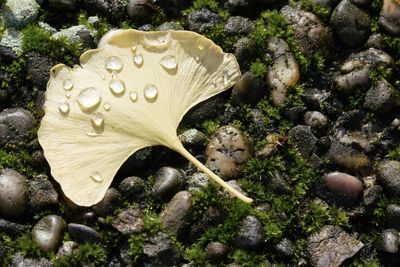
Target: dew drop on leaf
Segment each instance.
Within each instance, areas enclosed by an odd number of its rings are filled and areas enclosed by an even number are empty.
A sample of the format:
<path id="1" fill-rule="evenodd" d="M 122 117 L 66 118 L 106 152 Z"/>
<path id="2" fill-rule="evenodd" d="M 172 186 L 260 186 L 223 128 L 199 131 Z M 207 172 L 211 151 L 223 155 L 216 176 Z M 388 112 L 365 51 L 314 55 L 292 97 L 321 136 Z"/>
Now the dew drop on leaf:
<path id="1" fill-rule="evenodd" d="M 130 92 L 130 99 L 132 102 L 136 102 L 138 99 L 138 93 L 136 92 Z"/>
<path id="2" fill-rule="evenodd" d="M 177 61 L 175 56 L 171 55 L 169 55 L 162 57 L 159 61 L 160 65 L 166 69 L 169 70 L 175 70 L 177 67 Z"/>
<path id="3" fill-rule="evenodd" d="M 102 114 L 98 112 L 94 113 L 91 116 L 92 125 L 97 128 L 102 128 L 104 125 L 104 118 L 103 114 Z"/>
<path id="4" fill-rule="evenodd" d="M 80 92 L 77 98 L 77 101 L 82 111 L 89 111 L 97 106 L 101 101 L 101 97 L 100 95 L 94 87 L 88 87 Z"/>
<path id="5" fill-rule="evenodd" d="M 118 72 L 122 70 L 123 66 L 123 64 L 120 58 L 115 56 L 110 56 L 112 57 L 108 57 L 105 64 L 105 69 L 109 71 L 110 72 L 114 72 L 114 71 Z"/>
<path id="6" fill-rule="evenodd" d="M 136 66 L 141 66 L 143 63 L 143 56 L 140 54 L 136 55 L 133 57 L 133 60 Z"/>
<path id="7" fill-rule="evenodd" d="M 145 86 L 144 90 L 144 94 L 145 98 L 149 101 L 154 101 L 156 98 L 158 94 L 158 90 L 156 86 L 152 84 L 149 84 Z"/>
<path id="8" fill-rule="evenodd" d="M 114 79 L 110 81 L 109 86 L 109 87 L 111 91 L 114 95 L 120 95 L 124 94 L 125 90 L 125 85 L 123 81 L 118 79 Z"/>
<path id="9" fill-rule="evenodd" d="M 69 112 L 70 108 L 68 103 L 64 102 L 65 103 L 60 103 L 58 107 L 61 114 L 65 115 L 66 114 Z"/>
<path id="10" fill-rule="evenodd" d="M 72 89 L 74 84 L 73 80 L 69 79 L 66 79 L 63 83 L 63 89 L 66 90 L 70 90 Z"/>
<path id="11" fill-rule="evenodd" d="M 111 109 L 111 105 L 107 102 L 105 103 L 104 103 L 103 107 L 105 111 L 109 111 Z"/>
<path id="12" fill-rule="evenodd" d="M 91 173 L 90 178 L 94 181 L 98 183 L 102 182 L 103 180 L 103 179 L 100 173 L 96 171 L 95 171 Z"/>

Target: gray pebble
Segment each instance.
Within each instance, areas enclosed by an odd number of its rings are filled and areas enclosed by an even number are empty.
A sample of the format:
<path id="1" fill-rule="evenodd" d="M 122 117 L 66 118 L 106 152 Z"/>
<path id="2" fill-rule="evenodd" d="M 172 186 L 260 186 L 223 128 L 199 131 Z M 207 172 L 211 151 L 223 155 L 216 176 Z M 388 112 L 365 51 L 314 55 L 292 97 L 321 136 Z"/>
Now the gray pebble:
<path id="1" fill-rule="evenodd" d="M 180 24 L 173 22 L 164 22 L 155 29 L 158 31 L 165 31 L 172 30 L 177 31 L 184 30 L 184 29 Z"/>
<path id="2" fill-rule="evenodd" d="M 87 243 L 85 242 L 91 243 L 95 243 L 100 241 L 101 240 L 101 236 L 100 235 L 97 231 L 90 227 L 82 224 L 70 223 L 68 225 L 68 230 L 71 235 L 73 239 L 81 243 Z"/>
<path id="3" fill-rule="evenodd" d="M 127 3 L 127 1 L 120 1 L 100 0 L 81 0 L 80 2 L 85 9 L 88 13 L 102 15 L 110 18 L 115 21 L 119 21 L 123 18 L 125 17 L 125 7 Z"/>
<path id="4" fill-rule="evenodd" d="M 202 132 L 198 130 L 193 128 L 194 129 L 188 129 L 178 136 L 179 140 L 181 141 L 183 145 L 188 145 L 194 147 L 198 147 L 202 146 L 206 143 L 207 139 L 207 136 Z"/>
<path id="5" fill-rule="evenodd" d="M 66 223 L 63 218 L 55 215 L 47 215 L 37 222 L 33 228 L 31 233 L 33 242 L 42 250 L 46 252 L 52 251 L 56 251 L 61 243 L 63 237 L 63 233 L 66 227 Z"/>
<path id="6" fill-rule="evenodd" d="M 384 36 L 380 33 L 372 33 L 365 44 L 365 47 L 368 48 L 374 48 L 382 50 L 384 50 L 386 47 L 384 39 Z"/>
<path id="7" fill-rule="evenodd" d="M 262 78 L 258 77 L 250 72 L 245 72 L 241 77 L 236 83 L 233 88 L 231 96 L 231 101 L 232 105 L 236 106 L 242 104 L 247 104 L 254 105 L 258 103 L 261 98 L 265 95 L 266 91 L 266 85 Z"/>
<path id="8" fill-rule="evenodd" d="M 17 236 L 21 235 L 30 228 L 30 226 L 17 223 L 8 220 L 2 219 L 0 219 L 0 232 L 4 233 L 10 236 Z"/>
<path id="9" fill-rule="evenodd" d="M 280 254 L 286 257 L 292 257 L 295 251 L 295 246 L 291 240 L 287 238 L 283 238 L 275 247 L 276 251 Z"/>
<path id="10" fill-rule="evenodd" d="M 3 169 L 0 173 L 0 214 L 7 217 L 16 217 L 22 215 L 25 211 L 27 199 L 28 187 L 26 182 L 26 178 L 18 172 L 11 169 Z"/>
<path id="11" fill-rule="evenodd" d="M 391 194 L 395 196 L 400 196 L 400 163 L 399 161 L 389 160 L 383 160 L 377 167 L 377 180 L 383 187 L 386 190 Z"/>
<path id="12" fill-rule="evenodd" d="M 200 190 L 205 188 L 209 185 L 209 181 L 211 179 L 205 174 L 201 172 L 197 172 L 188 177 L 188 189 L 189 191 L 193 191 Z"/>
<path id="13" fill-rule="evenodd" d="M 2 57 L 3 55 L 5 58 L 16 59 L 18 55 L 20 55 L 23 51 L 22 39 L 23 37 L 21 32 L 15 29 L 11 28 L 4 30 L 0 43 Z"/>
<path id="14" fill-rule="evenodd" d="M 16 252 L 18 253 L 15 253 L 12 259 L 12 262 L 10 266 L 15 267 L 52 267 L 54 266 L 51 260 L 46 258 L 40 257 L 42 258 L 25 258 L 25 256 L 23 256 L 21 252 Z"/>
<path id="15" fill-rule="evenodd" d="M 315 129 L 321 129 L 326 127 L 328 123 L 328 119 L 325 115 L 318 111 L 307 111 L 304 115 L 304 121 L 306 125 L 310 126 Z"/>
<path id="16" fill-rule="evenodd" d="M 42 55 L 38 53 L 34 52 L 32 52 L 27 55 L 27 63 L 28 73 L 33 83 L 39 86 L 41 90 L 45 90 L 48 81 L 50 76 L 50 70 L 56 63 L 53 59 L 46 55 Z"/>
<path id="17" fill-rule="evenodd" d="M 16 142 L 20 141 L 22 137 L 30 131 L 33 127 L 33 118 L 32 114 L 28 111 L 24 109 L 20 108 L 13 108 L 9 109 L 6 109 L 0 112 L 0 126 L 4 127 L 3 131 L 0 128 L 0 146 L 10 142 Z"/>
<path id="18" fill-rule="evenodd" d="M 363 191 L 363 185 L 361 181 L 355 177 L 346 173 L 338 172 L 332 172 L 327 174 L 323 178 L 323 182 L 327 189 L 333 194 L 334 200 L 338 201 L 343 202 L 350 205 L 354 204 L 360 197 Z"/>
<path id="19" fill-rule="evenodd" d="M 394 229 L 385 229 L 381 234 L 379 237 L 377 246 L 379 250 L 389 253 L 394 254 L 398 252 L 399 248 L 399 232 Z"/>
<path id="20" fill-rule="evenodd" d="M 254 22 L 247 18 L 239 16 L 233 16 L 229 17 L 225 25 L 225 32 L 228 34 L 234 35 L 239 34 L 249 34 L 254 28 Z"/>
<path id="21" fill-rule="evenodd" d="M 203 32 L 207 29 L 212 27 L 218 23 L 220 19 L 219 15 L 215 13 L 213 13 L 209 10 L 206 8 L 202 8 L 204 9 L 193 11 L 188 17 L 188 22 L 189 28 L 191 31 L 195 31 L 200 33 Z"/>
<path id="22" fill-rule="evenodd" d="M 122 180 L 118 188 L 124 198 L 131 198 L 136 199 L 141 198 L 139 197 L 144 194 L 145 184 L 144 180 L 139 177 L 134 176 L 130 176 Z"/>
<path id="23" fill-rule="evenodd" d="M 222 261 L 226 256 L 229 250 L 228 246 L 220 242 L 216 241 L 208 243 L 205 249 L 205 256 L 210 262 L 215 263 Z"/>
<path id="24" fill-rule="evenodd" d="M 238 236 L 236 237 L 235 244 L 239 247 L 245 249 L 255 249 L 259 247 L 260 247 L 264 240 L 264 234 L 263 229 L 261 224 L 257 218 L 253 216 L 246 216 L 248 217 L 244 218 L 240 225 Z"/>
<path id="25" fill-rule="evenodd" d="M 90 32 L 90 30 L 84 25 L 76 25 L 70 27 L 66 29 L 63 29 L 58 32 L 51 35 L 51 39 L 57 40 L 61 38 L 66 38 L 69 42 L 73 43 L 80 42 L 85 46 L 83 47 L 88 47 L 92 48 L 95 47 L 94 38 L 94 33 Z"/>
<path id="26" fill-rule="evenodd" d="M 383 191 L 382 187 L 378 185 L 374 185 L 374 186 L 369 187 L 364 190 L 363 199 L 365 205 L 368 206 L 374 205 L 381 196 L 382 198 Z"/>
<path id="27" fill-rule="evenodd" d="M 106 217 L 108 215 L 112 214 L 113 212 L 120 203 L 121 199 L 121 195 L 117 189 L 113 188 L 108 188 L 110 189 L 107 189 L 106 193 L 103 199 L 98 203 L 92 206 L 93 210 L 100 216 Z"/>
<path id="28" fill-rule="evenodd" d="M 76 242 L 72 241 L 65 241 L 67 242 L 63 242 L 59 249 L 57 253 L 57 257 L 63 257 L 72 256 L 74 252 L 78 246 L 78 245 Z"/>
<path id="29" fill-rule="evenodd" d="M 289 142 L 295 146 L 303 157 L 306 159 L 310 158 L 316 149 L 316 145 L 318 140 L 311 131 L 311 130 L 310 126 L 298 125 L 289 130 L 288 134 L 288 138 Z"/>
<path id="30" fill-rule="evenodd" d="M 382 9 L 380 14 L 379 21 L 380 24 L 385 30 L 394 35 L 396 35 L 400 34 L 400 3 L 396 0 L 384 0 L 383 3 Z"/>
<path id="31" fill-rule="evenodd" d="M 247 37 L 244 37 L 237 40 L 237 41 L 234 45 L 234 54 L 238 62 L 241 69 L 242 70 L 248 70 L 252 61 L 255 59 L 257 53 L 257 49 L 254 43 L 251 39 Z"/>
<path id="32" fill-rule="evenodd" d="M 352 147 L 333 140 L 331 140 L 331 145 L 326 155 L 328 159 L 332 160 L 337 165 L 348 169 L 356 171 L 361 170 L 370 166 L 370 161 L 368 157 L 362 152 L 360 152 Z"/>
<path id="33" fill-rule="evenodd" d="M 400 205 L 396 204 L 388 204 L 386 208 L 386 224 L 388 227 L 395 228 L 398 230 L 400 230 Z"/>
<path id="34" fill-rule="evenodd" d="M 129 0 L 127 5 L 126 6 L 126 12 L 129 18 L 140 22 L 149 21 L 156 10 L 155 6 L 152 3 L 152 1 L 146 0 Z"/>
<path id="35" fill-rule="evenodd" d="M 184 175 L 182 171 L 171 167 L 161 167 L 156 173 L 155 178 L 155 182 L 153 186 L 153 195 L 165 200 L 169 199 L 176 193 L 180 190 L 183 184 L 184 180 Z"/>
<path id="36" fill-rule="evenodd" d="M 140 210 L 138 209 L 126 209 L 118 214 L 116 218 L 113 220 L 112 225 L 115 229 L 117 229 L 120 233 L 124 235 L 137 234 L 141 232 L 142 232 L 144 225 L 143 216 Z"/>
<path id="37" fill-rule="evenodd" d="M 40 6 L 38 4 L 35 0 L 7 0 L 5 3 L 3 17 L 4 15 L 4 22 L 6 27 L 19 29 L 30 23 L 34 21 L 38 15 L 39 10 Z"/>
<path id="38" fill-rule="evenodd" d="M 384 79 L 381 79 L 377 84 L 371 87 L 367 92 L 365 98 L 364 107 L 375 112 L 380 113 L 390 113 L 400 106 L 400 94 L 397 90 L 393 88 L 393 86 Z"/>
<path id="39" fill-rule="evenodd" d="M 150 238 L 144 241 L 143 248 L 143 252 L 148 258 L 150 262 L 149 266 L 161 267 L 164 266 L 177 266 L 182 258 L 179 252 L 167 234 L 161 232 Z"/>
<path id="40" fill-rule="evenodd" d="M 30 205 L 33 209 L 38 210 L 56 206 L 58 203 L 58 194 L 53 185 L 46 175 L 38 175 L 29 181 L 29 197 Z"/>

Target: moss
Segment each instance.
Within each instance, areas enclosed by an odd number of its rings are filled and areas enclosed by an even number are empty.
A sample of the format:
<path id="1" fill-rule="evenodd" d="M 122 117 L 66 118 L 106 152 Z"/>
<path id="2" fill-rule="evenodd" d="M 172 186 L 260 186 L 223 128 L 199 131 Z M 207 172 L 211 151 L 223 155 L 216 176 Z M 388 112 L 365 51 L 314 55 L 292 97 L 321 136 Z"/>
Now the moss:
<path id="1" fill-rule="evenodd" d="M 370 71 L 369 75 L 371 83 L 374 85 L 375 85 L 380 81 L 383 79 L 388 79 L 392 76 L 393 70 L 392 68 L 381 65 L 379 65 Z"/>
<path id="2" fill-rule="evenodd" d="M 4 233 L 0 233 L 0 242 L 5 250 L 5 254 L 0 259 L 0 265 L 3 266 L 9 266 L 11 265 L 12 257 L 15 251 L 14 245 L 15 245 L 13 238 Z"/>
<path id="3" fill-rule="evenodd" d="M 79 25 L 84 25 L 91 31 L 95 33 L 95 38 L 98 40 L 106 33 L 111 29 L 111 25 L 108 23 L 106 19 L 98 16 L 99 20 L 95 27 L 93 24 L 89 23 L 87 13 L 84 11 L 80 11 L 80 13 L 78 15 L 78 21 Z"/>
<path id="4" fill-rule="evenodd" d="M 250 67 L 250 71 L 257 76 L 261 78 L 264 78 L 266 74 L 268 69 L 268 65 L 265 63 L 261 62 L 260 58 L 259 60 L 258 58 L 256 61 L 251 63 Z"/>
<path id="5" fill-rule="evenodd" d="M 16 251 L 20 251 L 21 252 L 23 256 L 28 257 L 36 258 L 44 256 L 47 254 L 40 250 L 40 248 L 32 241 L 31 236 L 29 233 L 25 233 L 15 241 L 16 249 Z"/>
<path id="6" fill-rule="evenodd" d="M 398 147 L 390 151 L 389 152 L 385 158 L 387 158 L 391 160 L 393 160 L 400 161 L 400 146 L 398 146 Z"/>
<path id="7" fill-rule="evenodd" d="M 8 148 L 2 149 L 0 151 L 0 168 L 9 168 L 17 171 L 29 177 L 31 177 L 38 174 L 33 165 L 31 155 L 29 151 L 25 149 L 14 149 L 11 145 L 11 150 L 9 144 Z"/>
<path id="8" fill-rule="evenodd" d="M 328 23 L 329 23 L 330 17 L 330 13 L 331 13 L 330 9 L 326 8 L 314 3 L 309 0 L 290 0 L 290 3 L 296 5 L 296 4 L 300 5 L 301 9 L 308 11 L 318 16 L 323 22 Z"/>
<path id="9" fill-rule="evenodd" d="M 218 45 L 226 52 L 232 52 L 233 50 L 234 44 L 239 37 L 238 36 L 234 36 L 228 35 L 225 33 L 225 22 L 221 22 L 211 27 L 206 29 L 202 34 L 208 38 L 212 40 Z"/>
<path id="10" fill-rule="evenodd" d="M 268 266 L 265 262 L 266 258 L 265 255 L 260 255 L 259 253 L 240 249 L 236 249 L 232 254 L 230 257 L 231 260 L 243 267 L 252 267 L 257 266 L 264 267 L 268 267 Z"/>
<path id="11" fill-rule="evenodd" d="M 203 132 L 208 136 L 209 136 L 215 132 L 220 126 L 220 123 L 214 120 L 206 120 L 200 123 L 199 129 Z"/>

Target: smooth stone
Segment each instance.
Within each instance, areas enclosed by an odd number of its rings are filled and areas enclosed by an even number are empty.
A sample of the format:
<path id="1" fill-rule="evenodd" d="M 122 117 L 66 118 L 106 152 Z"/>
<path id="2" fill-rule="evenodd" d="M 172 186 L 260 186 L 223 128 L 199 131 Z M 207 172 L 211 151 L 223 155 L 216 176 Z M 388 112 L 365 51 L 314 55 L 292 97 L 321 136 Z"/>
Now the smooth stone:
<path id="1" fill-rule="evenodd" d="M 19 55 L 23 52 L 23 48 L 22 39 L 23 37 L 21 32 L 15 29 L 11 28 L 9 28 L 4 31 L 0 41 L 1 52 L 0 53 L 4 57 L 10 59 L 16 59 L 18 55 Z"/>
<path id="2" fill-rule="evenodd" d="M 24 214 L 27 202 L 28 187 L 26 182 L 26 178 L 18 172 L 11 169 L 3 169 L 0 173 L 0 214 L 6 217 L 17 217 Z"/>
<path id="3" fill-rule="evenodd" d="M 212 119 L 224 112 L 225 108 L 225 99 L 220 95 L 216 95 L 198 104 L 188 111 L 185 115 L 182 120 L 185 125 L 195 126 L 197 121 L 203 121 L 207 119 Z"/>
<path id="4" fill-rule="evenodd" d="M 336 226 L 326 225 L 320 231 L 313 234 L 308 237 L 307 242 L 307 251 L 309 255 L 312 266 L 317 267 L 335 266 L 339 266 L 346 260 L 354 256 L 358 251 L 364 247 L 364 244 L 347 233 L 341 228 Z"/>
<path id="5" fill-rule="evenodd" d="M 216 131 L 213 135 L 207 146 L 205 153 L 207 157 L 207 166 L 218 173 L 222 179 L 239 176 L 245 166 L 246 161 L 250 158 L 252 149 L 249 142 L 240 130 L 231 126 L 223 126 Z"/>
<path id="6" fill-rule="evenodd" d="M 143 252 L 150 262 L 148 266 L 178 266 L 182 259 L 182 257 L 172 241 L 167 234 L 161 232 L 145 240 L 143 246 Z"/>
<path id="7" fill-rule="evenodd" d="M 59 11 L 72 11 L 76 9 L 78 0 L 48 0 L 48 4 L 51 9 Z"/>
<path id="8" fill-rule="evenodd" d="M 254 22 L 247 18 L 239 16 L 232 16 L 230 17 L 229 17 L 225 25 L 224 29 L 225 33 L 226 33 L 230 35 L 245 34 L 249 34 L 254 28 Z"/>
<path id="9" fill-rule="evenodd" d="M 323 182 L 329 191 L 333 193 L 335 198 L 344 198 L 346 201 L 353 202 L 357 201 L 360 197 L 363 191 L 363 185 L 361 181 L 355 177 L 346 173 L 338 172 L 332 172 L 323 176 Z"/>
<path id="10" fill-rule="evenodd" d="M 76 242 L 72 241 L 66 241 L 62 243 L 62 244 L 59 248 L 59 249 L 57 253 L 57 257 L 65 257 L 72 256 L 75 251 L 78 247 L 78 245 Z"/>
<path id="11" fill-rule="evenodd" d="M 113 220 L 112 225 L 115 229 L 117 229 L 120 233 L 124 235 L 137 234 L 143 231 L 144 225 L 143 215 L 139 209 L 126 209 L 118 214 L 117 217 Z"/>
<path id="12" fill-rule="evenodd" d="M 149 21 L 156 10 L 156 6 L 152 4 L 152 1 L 142 0 L 129 0 L 126 6 L 126 12 L 129 18 L 140 22 Z"/>
<path id="13" fill-rule="evenodd" d="M 175 236 L 179 238 L 183 236 L 184 233 L 189 225 L 190 221 L 190 216 L 192 208 L 192 203 L 191 194 L 186 191 L 180 191 L 175 195 L 167 205 L 163 211 L 160 216 L 160 222 L 163 226 L 166 231 Z"/>
<path id="14" fill-rule="evenodd" d="M 400 2 L 397 0 L 384 0 L 379 19 L 379 23 L 385 30 L 394 35 L 399 35 L 400 33 Z"/>
<path id="15" fill-rule="evenodd" d="M 366 48 L 373 48 L 383 50 L 385 50 L 386 46 L 383 34 L 379 33 L 372 33 L 366 42 L 365 45 Z"/>
<path id="16" fill-rule="evenodd" d="M 385 79 L 381 79 L 377 84 L 371 87 L 367 92 L 365 98 L 364 107 L 369 110 L 371 110 L 377 113 L 385 113 L 387 114 L 392 112 L 397 109 L 400 105 L 400 93 L 389 83 Z"/>
<path id="17" fill-rule="evenodd" d="M 58 203 L 58 194 L 53 185 L 46 175 L 39 175 L 30 180 L 29 181 L 29 197 L 30 205 L 33 209 L 38 210 L 42 210 L 46 208 L 55 207 Z"/>
<path id="18" fill-rule="evenodd" d="M 342 0 L 336 7 L 332 13 L 330 23 L 335 32 L 343 43 L 349 46 L 356 46 L 361 44 L 366 41 L 369 35 L 370 31 L 370 19 L 369 15 L 350 2 L 349 0 Z"/>
<path id="19" fill-rule="evenodd" d="M 326 127 L 328 123 L 328 118 L 322 113 L 318 111 L 307 111 L 304 115 L 304 120 L 305 124 L 315 129 L 321 129 Z"/>
<path id="20" fill-rule="evenodd" d="M 198 130 L 193 128 L 194 129 L 188 129 L 178 136 L 179 140 L 181 141 L 183 145 L 186 145 L 194 147 L 198 147 L 202 146 L 206 143 L 207 139 L 207 136 L 202 132 Z"/>
<path id="21" fill-rule="evenodd" d="M 14 28 L 19 29 L 32 22 L 35 21 L 38 15 L 40 6 L 35 0 L 9 0 L 5 1 L 3 17 L 4 15 L 4 22 L 7 28 Z"/>
<path id="22" fill-rule="evenodd" d="M 32 237 L 32 241 L 42 250 L 46 252 L 52 251 L 56 251 L 61 243 L 63 237 L 63 233 L 66 227 L 66 223 L 63 218 L 56 215 L 47 215 L 38 221 L 33 228 L 31 233 Z"/>
<path id="23" fill-rule="evenodd" d="M 300 78 L 300 72 L 298 64 L 295 58 L 291 52 L 287 43 L 283 39 L 273 38 L 268 39 L 267 50 L 272 56 L 273 63 L 269 68 L 266 77 L 266 83 L 270 91 L 272 102 L 277 107 L 283 106 L 286 100 L 287 91 L 289 86 L 295 86 L 299 82 Z"/>
<path id="24" fill-rule="evenodd" d="M 0 130 L 0 145 L 4 145 L 10 142 L 18 142 L 26 134 L 33 128 L 34 122 L 33 124 L 34 119 L 32 114 L 28 111 L 24 109 L 20 108 L 12 108 L 8 109 L 4 109 L 0 114 L 0 126 L 4 127 L 4 131 Z"/>
<path id="25" fill-rule="evenodd" d="M 397 253 L 399 249 L 399 232 L 394 229 L 386 229 L 380 234 L 379 238 L 377 248 L 381 251 L 393 254 Z"/>
<path id="26" fill-rule="evenodd" d="M 247 216 L 241 221 L 238 235 L 235 240 L 235 244 L 240 248 L 252 250 L 260 247 L 264 240 L 264 234 L 262 225 L 256 217 L 252 216 Z"/>
<path id="27" fill-rule="evenodd" d="M 318 139 L 317 139 L 311 131 L 311 127 L 309 126 L 299 125 L 290 129 L 288 133 L 288 141 L 295 146 L 303 157 L 303 158 L 307 159 L 311 157 L 311 155 L 315 152 Z"/>
<path id="28" fill-rule="evenodd" d="M 231 96 L 231 102 L 233 106 L 237 106 L 241 104 L 249 104 L 253 106 L 257 104 L 261 98 L 265 95 L 266 91 L 266 85 L 262 78 L 258 77 L 250 72 L 245 72 L 241 77 L 236 83 L 233 88 Z"/>
<path id="29" fill-rule="evenodd" d="M 153 195 L 160 198 L 164 200 L 168 200 L 169 199 L 180 190 L 184 182 L 184 173 L 180 170 L 170 167 L 162 167 L 156 172 L 155 177 L 155 181 L 153 187 Z"/>
<path id="30" fill-rule="evenodd" d="M 225 259 L 229 250 L 229 247 L 226 245 L 222 243 L 217 241 L 213 241 L 213 242 L 208 243 L 205 249 L 205 256 L 210 262 L 215 263 L 219 262 Z"/>
<path id="31" fill-rule="evenodd" d="M 132 176 L 135 172 L 136 174 L 137 170 L 149 168 L 150 165 L 153 161 L 152 152 L 153 154 L 153 148 L 151 147 L 147 147 L 142 149 L 141 149 L 136 152 L 127 159 L 123 164 L 119 170 L 119 173 L 124 176 Z"/>
<path id="32" fill-rule="evenodd" d="M 131 199 L 129 198 L 136 199 L 137 199 L 144 194 L 145 184 L 144 180 L 139 177 L 135 176 L 131 176 L 122 180 L 118 187 L 119 190 L 124 198 Z"/>
<path id="33" fill-rule="evenodd" d="M 249 70 L 250 65 L 255 59 L 257 55 L 257 48 L 253 41 L 249 38 L 247 37 L 243 37 L 239 39 L 238 39 L 234 45 L 234 54 L 239 64 L 241 70 L 244 71 Z"/>
<path id="34" fill-rule="evenodd" d="M 201 33 L 205 31 L 207 29 L 212 27 L 218 23 L 221 17 L 217 14 L 212 12 L 206 8 L 202 8 L 201 10 L 196 10 L 189 14 L 188 19 L 188 24 L 189 30 Z"/>
<path id="35" fill-rule="evenodd" d="M 111 187 L 111 188 L 107 189 L 106 193 L 102 200 L 98 203 L 92 206 L 93 210 L 100 216 L 105 217 L 108 215 L 112 214 L 121 201 L 121 195 L 117 189 Z"/>
<path id="36" fill-rule="evenodd" d="M 109 18 L 113 21 L 116 22 L 121 21 L 121 19 L 125 18 L 125 13 L 126 9 L 125 8 L 127 4 L 127 1 L 120 1 L 98 0 L 81 0 L 80 2 L 84 9 L 89 13 L 95 14 L 98 15 L 102 15 Z"/>
<path id="37" fill-rule="evenodd" d="M 400 196 L 400 163 L 399 161 L 389 160 L 382 160 L 377 167 L 377 180 L 387 192 L 395 196 Z"/>
<path id="38" fill-rule="evenodd" d="M 90 227 L 82 224 L 73 223 L 69 223 L 68 226 L 68 230 L 74 240 L 78 241 L 80 243 L 95 243 L 100 242 L 101 238 L 100 234 L 97 231 Z"/>

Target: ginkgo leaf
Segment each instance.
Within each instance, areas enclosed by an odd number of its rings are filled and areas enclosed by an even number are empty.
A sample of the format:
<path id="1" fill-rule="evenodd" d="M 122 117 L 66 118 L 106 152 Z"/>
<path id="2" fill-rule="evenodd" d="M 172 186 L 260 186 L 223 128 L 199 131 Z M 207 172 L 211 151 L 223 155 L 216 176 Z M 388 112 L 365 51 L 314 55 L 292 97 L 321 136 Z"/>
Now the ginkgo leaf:
<path id="1" fill-rule="evenodd" d="M 81 206 L 90 206 L 100 201 L 104 196 L 119 168 L 129 156 L 138 150 L 149 146 L 162 145 L 178 152 L 234 195 L 247 202 L 253 201 L 236 191 L 198 161 L 183 147 L 178 138 L 176 132 L 179 123 L 186 112 L 195 105 L 233 86 L 241 75 L 238 64 L 233 55 L 225 53 L 210 40 L 196 33 L 187 31 L 147 32 L 132 30 L 124 30 L 107 37 L 107 41 L 103 41 L 101 48 L 87 51 L 80 58 L 80 64 L 71 68 L 62 64 L 57 65 L 51 69 L 51 76 L 47 86 L 45 112 L 38 134 L 39 141 L 44 150 L 44 154 L 51 167 L 51 174 L 60 185 L 65 195 L 75 203 Z"/>

